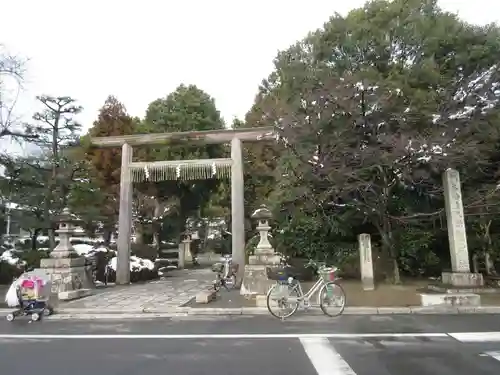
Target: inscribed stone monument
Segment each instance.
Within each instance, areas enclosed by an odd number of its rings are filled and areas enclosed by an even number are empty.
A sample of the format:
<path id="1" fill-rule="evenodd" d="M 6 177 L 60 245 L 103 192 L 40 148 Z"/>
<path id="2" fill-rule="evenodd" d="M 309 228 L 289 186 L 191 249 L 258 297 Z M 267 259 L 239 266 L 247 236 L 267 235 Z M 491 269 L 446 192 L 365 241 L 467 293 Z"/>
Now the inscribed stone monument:
<path id="1" fill-rule="evenodd" d="M 369 234 L 360 234 L 358 237 L 360 260 L 360 264 L 361 278 L 363 290 L 368 291 L 375 289 L 374 282 L 374 278 L 373 263 L 372 254 L 371 239 Z"/>
<path id="2" fill-rule="evenodd" d="M 466 231 L 462 201 L 460 179 L 458 171 L 451 169 L 447 169 L 443 175 L 443 180 L 445 204 L 450 254 L 451 262 L 451 272 L 443 272 L 442 277 L 443 283 L 458 286 L 478 286 L 483 285 L 483 279 L 481 274 L 471 273 L 470 268 L 468 249 L 467 244 Z"/>

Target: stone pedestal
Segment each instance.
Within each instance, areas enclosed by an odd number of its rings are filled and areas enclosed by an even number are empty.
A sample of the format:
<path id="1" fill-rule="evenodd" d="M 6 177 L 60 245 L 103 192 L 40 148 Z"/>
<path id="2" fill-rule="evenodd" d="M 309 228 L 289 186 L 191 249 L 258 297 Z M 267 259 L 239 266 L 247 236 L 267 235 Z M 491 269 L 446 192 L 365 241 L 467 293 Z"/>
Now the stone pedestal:
<path id="1" fill-rule="evenodd" d="M 463 272 L 446 272 L 445 270 L 442 274 L 442 283 L 446 285 L 450 285 L 456 287 L 471 288 L 475 288 L 480 287 L 484 285 L 483 275 L 481 273 Z"/>
<path id="2" fill-rule="evenodd" d="M 77 258 L 70 258 L 52 259 L 54 258 L 41 259 L 40 264 L 40 270 L 49 275 L 52 283 L 52 293 L 57 295 L 60 300 L 70 300 L 84 297 L 91 294 L 91 290 L 94 286 L 91 277 L 91 275 L 85 266 L 85 259 L 79 257 Z"/>
<path id="3" fill-rule="evenodd" d="M 268 221 L 271 217 L 271 213 L 265 206 L 261 206 L 261 208 L 255 211 L 251 217 L 258 220 L 257 229 L 260 235 L 260 240 L 255 250 L 255 254 L 249 257 L 249 264 L 245 266 L 244 271 L 240 294 L 250 298 L 255 298 L 257 305 L 265 304 L 265 297 L 269 289 L 275 282 L 267 278 L 267 267 L 278 267 L 280 263 L 280 257 L 276 255 L 268 239 L 268 235 L 270 228 Z"/>
<path id="4" fill-rule="evenodd" d="M 450 253 L 451 263 L 452 268 L 451 272 L 443 272 L 442 277 L 443 284 L 464 287 L 475 287 L 485 285 L 481 274 L 470 273 L 470 269 L 469 258 L 464 217 L 459 172 L 453 169 L 447 169 L 443 175 L 444 196 Z"/>
<path id="5" fill-rule="evenodd" d="M 69 300 L 83 297 L 91 294 L 91 290 L 94 286 L 90 269 L 86 265 L 86 259 L 83 257 L 79 257 L 70 242 L 70 238 L 74 230 L 74 225 L 77 221 L 75 217 L 70 213 L 68 209 L 64 209 L 59 218 L 59 228 L 56 232 L 60 239 L 59 243 L 51 253 L 49 258 L 41 259 L 39 272 L 43 272 L 49 276 L 52 283 L 52 294 L 56 294 L 60 300 Z"/>
<path id="6" fill-rule="evenodd" d="M 421 293 L 420 296 L 421 302 L 421 306 L 426 307 L 442 307 L 465 306 L 470 306 L 475 307 L 481 305 L 481 299 L 479 294 L 467 293 L 453 293 L 437 294 L 433 294 Z"/>
<path id="7" fill-rule="evenodd" d="M 360 234 L 358 237 L 359 248 L 360 262 L 360 267 L 362 286 L 364 291 L 370 291 L 375 289 L 374 280 L 374 275 L 372 255 L 371 239 L 369 234 Z"/>

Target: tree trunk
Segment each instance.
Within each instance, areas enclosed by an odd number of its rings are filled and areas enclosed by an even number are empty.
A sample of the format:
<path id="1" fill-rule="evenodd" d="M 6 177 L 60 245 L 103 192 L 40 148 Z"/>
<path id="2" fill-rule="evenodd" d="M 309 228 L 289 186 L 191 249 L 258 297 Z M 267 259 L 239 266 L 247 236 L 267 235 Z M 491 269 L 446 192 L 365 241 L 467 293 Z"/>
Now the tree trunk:
<path id="1" fill-rule="evenodd" d="M 392 261 L 393 261 L 393 267 L 394 283 L 397 284 L 401 284 L 401 280 L 400 276 L 399 265 L 398 261 L 396 257 L 394 257 Z"/>
<path id="2" fill-rule="evenodd" d="M 55 233 L 54 229 L 50 228 L 51 229 L 48 229 L 49 245 L 51 252 L 56 246 Z"/>
<path id="3" fill-rule="evenodd" d="M 389 181 L 385 172 L 383 168 L 380 168 L 380 173 L 385 183 L 385 186 L 382 193 L 383 210 L 382 211 L 382 228 L 383 232 L 382 237 L 384 250 L 391 260 L 392 264 L 393 281 L 396 285 L 401 283 L 399 268 L 398 255 L 394 246 L 394 242 L 391 223 L 389 216 L 388 207 L 388 203 L 391 196 L 391 190 L 389 185 Z"/>
<path id="4" fill-rule="evenodd" d="M 112 226 L 105 225 L 103 229 L 103 235 L 104 245 L 108 247 L 110 246 L 113 230 Z"/>
<path id="5" fill-rule="evenodd" d="M 399 264 L 397 254 L 394 247 L 393 233 L 392 232 L 391 224 L 387 216 L 382 219 L 383 223 L 380 233 L 382 238 L 382 247 L 384 252 L 388 255 L 391 262 L 393 280 L 394 284 L 401 284 L 401 280 L 399 268 Z"/>
<path id="6" fill-rule="evenodd" d="M 486 273 L 489 276 L 496 275 L 496 271 L 490 255 L 493 249 L 492 238 L 491 240 L 490 229 L 493 220 L 488 220 L 487 224 L 483 226 L 484 234 L 483 232 L 484 244 L 484 257 Z"/>
<path id="7" fill-rule="evenodd" d="M 211 227 L 210 226 L 210 219 L 203 221 L 204 231 L 203 241 L 201 250 L 203 251 L 201 252 L 205 252 L 207 248 L 208 240 L 210 234 L 209 232 Z M 220 233 L 222 233 L 222 229 L 221 228 Z"/>
<path id="8" fill-rule="evenodd" d="M 37 249 L 37 239 L 41 230 L 42 229 L 38 228 L 34 230 L 31 236 L 31 249 L 32 251 L 36 251 Z"/>
<path id="9" fill-rule="evenodd" d="M 135 240 L 136 244 L 143 244 L 144 242 L 144 234 L 143 236 L 144 228 L 142 224 L 143 223 L 137 223 L 136 227 L 135 236 Z"/>
<path id="10" fill-rule="evenodd" d="M 161 213 L 161 205 L 159 200 L 156 196 L 154 200 L 153 227 L 153 247 L 159 250 L 160 246 L 160 240 L 161 222 L 159 219 L 159 217 Z"/>

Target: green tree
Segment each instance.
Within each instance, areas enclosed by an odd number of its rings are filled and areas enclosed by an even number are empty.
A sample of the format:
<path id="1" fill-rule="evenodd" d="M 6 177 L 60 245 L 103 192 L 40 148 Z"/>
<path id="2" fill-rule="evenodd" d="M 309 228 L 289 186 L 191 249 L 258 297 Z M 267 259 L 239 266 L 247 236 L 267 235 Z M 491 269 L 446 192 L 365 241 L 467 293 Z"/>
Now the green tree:
<path id="1" fill-rule="evenodd" d="M 89 185 L 86 190 L 82 191 L 83 195 L 79 198 L 82 199 L 96 189 L 99 191 L 99 198 L 92 203 L 97 204 L 100 220 L 103 225 L 105 243 L 109 243 L 118 218 L 119 208 L 120 179 L 121 167 L 121 150 L 117 148 L 99 148 L 91 147 L 89 141 L 88 137 L 101 137 L 133 134 L 138 126 L 137 120 L 128 115 L 125 106 L 121 103 L 113 96 L 109 96 L 100 110 L 97 119 L 94 123 L 88 134 L 82 141 L 85 149 L 86 159 L 89 163 L 88 168 L 89 177 L 91 182 L 96 188 Z"/>
<path id="2" fill-rule="evenodd" d="M 214 99 L 194 85 L 181 85 L 173 92 L 163 99 L 158 99 L 152 102 L 147 109 L 143 130 L 150 133 L 167 132 L 178 132 L 223 129 L 224 123 L 216 107 Z M 171 219 L 175 218 L 178 223 L 177 227 L 179 232 L 185 229 L 186 219 L 191 215 L 196 214 L 205 205 L 209 202 L 212 192 L 218 189 L 220 182 L 209 178 L 209 180 L 178 181 L 168 181 L 152 184 L 146 183 L 140 187 L 142 191 L 146 190 L 156 197 L 155 206 L 159 207 L 162 197 L 177 198 L 176 209 L 168 209 L 173 215 L 168 215 Z M 158 160 L 170 160 L 203 159 L 223 157 L 227 154 L 227 148 L 222 145 L 193 145 L 188 140 L 181 144 L 169 143 L 146 151 L 140 156 L 149 161 Z M 155 221 L 163 221 L 164 215 L 155 215 Z M 166 236 L 177 236 L 171 233 L 162 233 Z M 173 238 L 164 238 L 168 240 Z"/>
<path id="3" fill-rule="evenodd" d="M 288 153 L 280 162 L 281 174 L 288 176 L 277 186 L 283 200 L 296 204 L 300 202 L 323 217 L 349 215 L 359 226 L 368 221 L 379 237 L 384 251 L 392 261 L 395 282 L 399 282 L 399 253 L 394 241 L 394 230 L 404 222 L 428 217 L 436 212 L 410 212 L 402 200 L 394 198 L 406 191 L 417 190 L 431 200 L 436 179 L 446 167 L 462 167 L 476 152 L 475 127 L 487 113 L 497 109 L 498 99 L 494 88 L 498 81 L 498 60 L 500 56 L 500 35 L 496 27 L 479 28 L 460 21 L 453 15 L 440 11 L 435 1 L 397 0 L 393 1 L 373 1 L 343 17 L 336 15 L 320 30 L 280 54 L 275 62 L 275 70 L 262 86 L 262 93 L 271 97 L 264 111 L 266 124 L 275 126 Z"/>
<path id="4" fill-rule="evenodd" d="M 34 251 L 36 248 L 37 238 L 47 227 L 46 213 L 44 209 L 44 205 L 46 200 L 47 184 L 50 178 L 51 165 L 49 161 L 33 157 L 21 158 L 10 159 L 5 165 L 4 175 L 0 180 L 0 190 L 5 201 L 13 203 L 18 206 L 15 212 L 16 220 L 20 223 L 20 227 L 31 234 L 32 246 Z"/>
<path id="5" fill-rule="evenodd" d="M 248 142 L 243 144 L 243 157 L 245 208 L 246 236 L 247 240 L 251 237 L 255 235 L 251 218 L 251 214 L 262 204 L 271 205 L 270 195 L 274 188 L 277 180 L 276 175 L 277 161 L 284 151 L 282 145 L 276 142 Z M 262 106 L 267 97 L 258 96 L 255 103 L 245 117 L 245 121 L 234 119 L 232 128 L 253 127 L 264 126 L 261 122 L 263 117 Z M 230 205 L 230 197 L 228 201 Z"/>
<path id="6" fill-rule="evenodd" d="M 68 198 L 75 173 L 81 169 L 80 163 L 76 163 L 67 156 L 67 150 L 78 143 L 81 126 L 74 120 L 74 116 L 80 113 L 82 108 L 75 104 L 75 100 L 66 96 L 61 97 L 39 96 L 38 100 L 43 106 L 43 110 L 32 115 L 35 122 L 34 128 L 37 134 L 35 144 L 41 148 L 41 162 L 30 164 L 31 168 L 38 169 L 38 174 L 42 174 L 47 177 L 43 204 L 45 227 L 48 231 L 51 250 L 55 247 L 54 222 L 54 216 L 68 204 Z M 48 175 L 44 173 L 50 171 Z"/>

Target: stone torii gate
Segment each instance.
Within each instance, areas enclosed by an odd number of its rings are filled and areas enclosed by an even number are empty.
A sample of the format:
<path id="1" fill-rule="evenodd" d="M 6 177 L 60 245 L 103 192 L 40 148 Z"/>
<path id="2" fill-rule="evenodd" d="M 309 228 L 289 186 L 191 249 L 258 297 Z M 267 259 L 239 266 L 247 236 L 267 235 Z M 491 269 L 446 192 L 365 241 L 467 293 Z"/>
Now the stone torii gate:
<path id="1" fill-rule="evenodd" d="M 182 178 L 192 179 L 218 177 L 231 177 L 232 256 L 234 262 L 239 264 L 239 280 L 244 269 L 245 263 L 244 191 L 242 150 L 241 141 L 251 142 L 271 140 L 275 139 L 273 127 L 261 127 L 259 128 L 247 128 L 170 133 L 157 133 L 103 137 L 96 137 L 91 139 L 92 144 L 98 147 L 122 147 L 121 175 L 120 180 L 120 200 L 117 251 L 117 265 L 116 284 L 128 284 L 130 280 L 130 253 L 132 214 L 132 183 L 147 179 L 153 181 L 168 180 Z M 184 143 L 191 145 L 196 144 L 222 144 L 231 143 L 231 158 L 223 159 L 183 160 L 175 160 L 151 162 L 132 162 L 133 147 L 148 145 L 178 145 Z M 204 171 L 193 178 L 188 177 L 193 170 Z"/>

